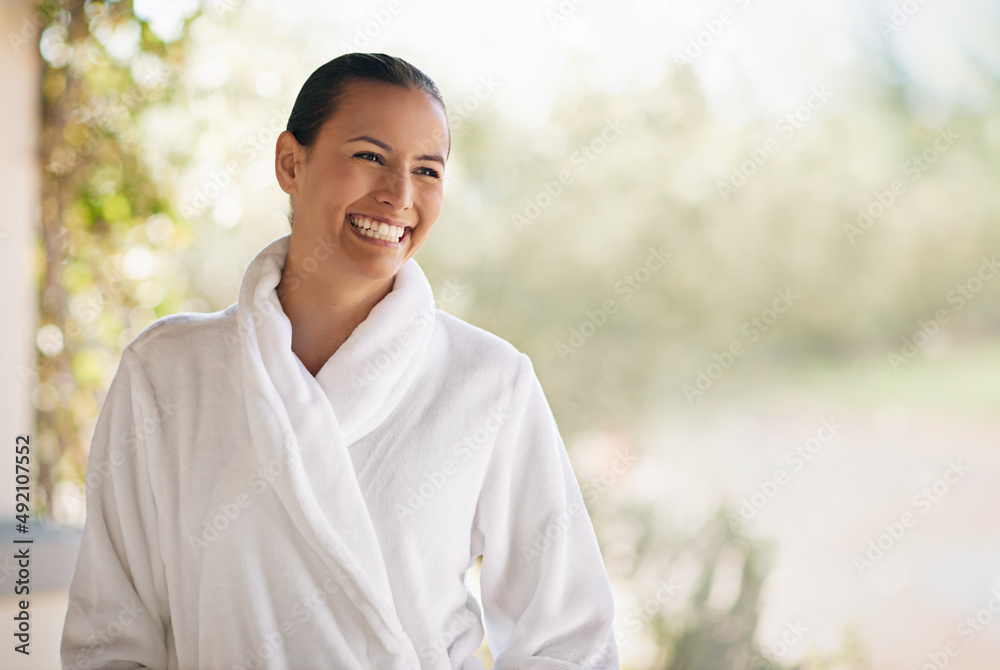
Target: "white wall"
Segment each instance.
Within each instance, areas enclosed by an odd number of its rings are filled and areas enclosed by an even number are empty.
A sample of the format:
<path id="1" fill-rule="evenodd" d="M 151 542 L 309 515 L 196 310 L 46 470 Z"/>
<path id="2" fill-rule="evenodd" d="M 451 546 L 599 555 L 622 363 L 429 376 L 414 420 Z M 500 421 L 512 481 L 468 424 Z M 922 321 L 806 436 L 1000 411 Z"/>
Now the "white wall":
<path id="1" fill-rule="evenodd" d="M 14 515 L 14 445 L 17 434 L 34 434 L 31 393 L 36 379 L 23 380 L 23 372 L 34 367 L 34 337 L 37 313 L 30 269 L 30 261 L 38 218 L 39 188 L 37 165 L 40 59 L 37 46 L 39 30 L 32 22 L 35 14 L 33 3 L 25 0 L 0 0 L 0 156 L 0 316 L 0 486 L 0 520 Z M 13 43 L 12 36 L 28 37 L 27 43 Z"/>

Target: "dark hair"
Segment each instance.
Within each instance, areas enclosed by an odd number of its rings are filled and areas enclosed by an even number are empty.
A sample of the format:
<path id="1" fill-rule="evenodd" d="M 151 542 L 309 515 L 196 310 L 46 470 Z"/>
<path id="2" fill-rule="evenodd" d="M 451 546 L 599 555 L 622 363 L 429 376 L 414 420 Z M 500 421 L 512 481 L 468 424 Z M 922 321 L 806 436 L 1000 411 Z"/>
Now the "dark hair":
<path id="1" fill-rule="evenodd" d="M 340 56 L 322 65 L 311 74 L 303 85 L 295 100 L 286 128 L 305 149 L 307 161 L 325 122 L 334 115 L 347 92 L 347 85 L 356 82 L 376 82 L 417 89 L 429 95 L 446 109 L 442 94 L 435 83 L 426 74 L 403 59 L 380 53 L 349 53 Z M 290 210 L 289 219 L 290 225 L 294 214 Z M 449 154 L 450 150 L 450 133 L 449 129 Z"/>

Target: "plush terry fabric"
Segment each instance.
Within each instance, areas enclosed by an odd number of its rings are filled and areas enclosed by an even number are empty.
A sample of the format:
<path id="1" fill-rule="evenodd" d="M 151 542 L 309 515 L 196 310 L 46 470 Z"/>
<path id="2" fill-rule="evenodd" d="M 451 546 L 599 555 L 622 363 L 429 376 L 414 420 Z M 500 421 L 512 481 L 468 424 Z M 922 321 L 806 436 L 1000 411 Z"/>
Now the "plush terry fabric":
<path id="1" fill-rule="evenodd" d="M 435 309 L 431 287 L 414 259 L 398 271 L 391 291 L 313 378 L 291 350 L 291 326 L 275 293 L 287 252 L 289 235 L 264 247 L 247 269 L 237 303 L 220 313 L 175 315 L 155 322 L 126 348 L 96 426 L 87 474 L 87 518 L 63 635 L 63 668 L 273 668 L 295 670 L 342 668 L 482 670 L 473 654 L 487 630 L 497 670 L 545 668 L 617 668 L 612 595 L 595 536 L 558 430 L 529 359 L 503 340 Z M 481 605 L 468 591 L 463 577 L 482 553 Z"/>

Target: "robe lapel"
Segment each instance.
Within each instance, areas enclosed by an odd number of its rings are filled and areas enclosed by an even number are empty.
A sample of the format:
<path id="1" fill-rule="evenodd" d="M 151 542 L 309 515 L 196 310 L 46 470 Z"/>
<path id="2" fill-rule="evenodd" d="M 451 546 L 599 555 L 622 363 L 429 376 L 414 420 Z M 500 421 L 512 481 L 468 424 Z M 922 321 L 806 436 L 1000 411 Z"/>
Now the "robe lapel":
<path id="1" fill-rule="evenodd" d="M 418 373 L 433 332 L 435 308 L 432 289 L 416 261 L 411 259 L 397 271 L 392 291 L 374 307 L 368 316 L 319 371 L 315 379 L 321 385 L 330 401 L 348 444 L 352 443 L 381 424 L 396 407 Z"/>
<path id="2" fill-rule="evenodd" d="M 358 436 L 373 429 L 391 411 L 414 376 L 429 337 L 431 323 L 377 375 L 361 376 L 352 390 L 343 381 L 366 371 L 362 357 L 369 361 L 377 340 L 365 321 L 331 359 L 322 370 L 324 386 L 310 374 L 291 350 L 291 325 L 275 293 L 286 257 L 290 236 L 285 235 L 266 246 L 248 266 L 237 304 L 242 351 L 242 374 L 246 404 L 255 451 L 262 465 L 282 463 L 281 473 L 270 483 L 304 539 L 321 557 L 371 629 L 392 669 L 420 668 L 416 652 L 395 611 L 384 559 L 347 447 Z M 396 287 L 372 312 L 380 324 L 414 308 L 413 300 L 425 298 L 418 279 L 426 280 L 418 267 L 419 279 L 409 270 L 398 288 L 408 288 L 397 295 Z M 369 643 L 358 640 L 360 651 Z"/>

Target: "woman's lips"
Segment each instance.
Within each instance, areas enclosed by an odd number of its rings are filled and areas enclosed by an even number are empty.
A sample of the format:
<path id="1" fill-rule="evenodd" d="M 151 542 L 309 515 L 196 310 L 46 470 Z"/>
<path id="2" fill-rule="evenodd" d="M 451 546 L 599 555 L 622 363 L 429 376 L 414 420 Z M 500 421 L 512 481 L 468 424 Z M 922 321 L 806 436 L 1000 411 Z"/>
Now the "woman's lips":
<path id="1" fill-rule="evenodd" d="M 357 236 L 372 244 L 393 248 L 400 246 L 408 240 L 411 234 L 411 227 L 401 227 L 403 231 L 397 242 L 384 237 L 391 236 L 391 225 L 362 215 L 354 215 L 348 214 L 345 218 L 348 226 Z M 381 233 L 377 232 L 382 225 L 387 229 Z M 362 227 L 367 224 L 367 228 Z"/>

